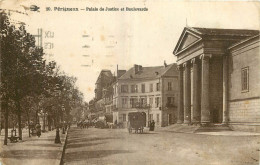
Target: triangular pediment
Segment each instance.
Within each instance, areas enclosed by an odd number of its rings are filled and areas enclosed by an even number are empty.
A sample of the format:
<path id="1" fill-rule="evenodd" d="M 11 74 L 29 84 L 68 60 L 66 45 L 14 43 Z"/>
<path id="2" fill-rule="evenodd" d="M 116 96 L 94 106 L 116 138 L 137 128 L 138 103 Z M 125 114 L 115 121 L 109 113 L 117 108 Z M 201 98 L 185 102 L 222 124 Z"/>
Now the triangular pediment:
<path id="1" fill-rule="evenodd" d="M 189 46 L 199 40 L 200 38 L 197 37 L 191 34 L 187 33 L 186 34 L 183 39 L 181 44 L 180 45 L 179 49 L 177 50 L 181 50 Z"/>
<path id="2" fill-rule="evenodd" d="M 179 54 L 177 53 L 193 45 L 201 40 L 201 38 L 199 34 L 193 33 L 190 28 L 184 28 L 184 30 L 181 36 L 180 37 L 178 42 L 175 48 L 174 53 L 175 54 Z"/>

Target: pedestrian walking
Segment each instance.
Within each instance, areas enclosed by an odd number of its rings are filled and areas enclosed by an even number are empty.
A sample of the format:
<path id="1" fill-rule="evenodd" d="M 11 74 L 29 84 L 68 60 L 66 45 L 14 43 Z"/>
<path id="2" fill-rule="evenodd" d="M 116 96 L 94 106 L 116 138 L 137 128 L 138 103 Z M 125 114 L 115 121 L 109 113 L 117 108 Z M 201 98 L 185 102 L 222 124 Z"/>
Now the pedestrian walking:
<path id="1" fill-rule="evenodd" d="M 87 120 L 86 125 L 87 129 L 88 129 L 90 124 L 89 120 Z"/>
<path id="2" fill-rule="evenodd" d="M 153 119 L 151 123 L 150 122 L 150 127 L 149 131 L 154 131 L 155 125 L 155 123 Z"/>
<path id="3" fill-rule="evenodd" d="M 117 120 L 115 120 L 114 123 L 115 128 L 117 128 Z"/>
<path id="4" fill-rule="evenodd" d="M 41 126 L 38 122 L 35 127 L 36 127 L 36 134 L 39 138 L 41 135 Z"/>

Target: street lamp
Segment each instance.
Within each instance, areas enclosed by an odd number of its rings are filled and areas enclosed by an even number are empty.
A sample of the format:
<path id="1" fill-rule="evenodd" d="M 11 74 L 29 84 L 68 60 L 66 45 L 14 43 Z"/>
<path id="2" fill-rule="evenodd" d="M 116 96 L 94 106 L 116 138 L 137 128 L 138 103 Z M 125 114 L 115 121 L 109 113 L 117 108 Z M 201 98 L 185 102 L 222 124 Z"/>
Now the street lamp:
<path id="1" fill-rule="evenodd" d="M 43 122 L 44 126 L 43 128 L 45 132 L 46 131 L 46 127 L 45 129 L 46 125 L 49 125 L 47 118 L 48 120 L 48 113 L 46 111 L 44 114 L 44 124 Z"/>
<path id="2" fill-rule="evenodd" d="M 65 108 L 63 104 L 62 106 L 62 117 L 63 121 L 62 126 L 62 134 L 65 134 L 65 123 L 64 116 Z"/>
<path id="3" fill-rule="evenodd" d="M 56 132 L 55 143 L 58 144 L 56 143 L 61 143 L 59 131 L 60 124 L 59 123 L 56 118 Z M 56 111 L 56 116 L 57 114 L 57 109 Z"/>
<path id="4" fill-rule="evenodd" d="M 58 121 L 57 120 L 56 118 L 56 132 L 55 143 L 58 144 L 56 143 L 61 143 L 59 132 L 59 125 L 60 125 Z M 56 94 L 55 92 L 56 96 L 59 96 L 60 95 L 60 91 L 57 89 L 61 89 L 60 88 L 59 84 L 56 84 Z M 54 111 L 56 112 L 55 115 L 57 115 L 57 110 Z"/>
<path id="5" fill-rule="evenodd" d="M 43 120 L 43 112 L 42 109 L 39 113 L 38 111 L 38 115 L 37 113 L 38 117 L 39 123 L 41 126 L 41 130 L 42 130 L 44 125 Z"/>

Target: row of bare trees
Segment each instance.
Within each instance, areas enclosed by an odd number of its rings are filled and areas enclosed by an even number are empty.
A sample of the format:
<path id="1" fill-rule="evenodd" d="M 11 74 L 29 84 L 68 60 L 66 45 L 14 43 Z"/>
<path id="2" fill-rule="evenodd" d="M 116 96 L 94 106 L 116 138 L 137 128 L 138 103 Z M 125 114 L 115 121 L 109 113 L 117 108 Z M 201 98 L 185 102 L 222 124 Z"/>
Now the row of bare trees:
<path id="1" fill-rule="evenodd" d="M 0 16 L 0 75 L 1 123 L 2 127 L 4 124 L 5 132 L 5 137 L 4 144 L 7 145 L 8 132 L 8 128 L 11 127 L 11 122 L 7 120 L 13 115 L 12 120 L 15 120 L 18 126 L 19 138 L 22 141 L 22 129 L 25 125 L 29 125 L 29 122 L 33 120 L 38 123 L 38 114 L 40 111 L 48 114 L 47 118 L 53 125 L 57 125 L 61 121 L 66 120 L 70 120 L 70 112 L 73 108 L 83 104 L 83 94 L 75 87 L 76 78 L 68 76 L 62 72 L 54 61 L 47 62 L 44 57 L 44 51 L 42 48 L 35 46 L 35 39 L 31 34 L 27 32 L 24 25 L 19 25 L 19 27 L 10 23 L 7 13 L 1 12 Z"/>

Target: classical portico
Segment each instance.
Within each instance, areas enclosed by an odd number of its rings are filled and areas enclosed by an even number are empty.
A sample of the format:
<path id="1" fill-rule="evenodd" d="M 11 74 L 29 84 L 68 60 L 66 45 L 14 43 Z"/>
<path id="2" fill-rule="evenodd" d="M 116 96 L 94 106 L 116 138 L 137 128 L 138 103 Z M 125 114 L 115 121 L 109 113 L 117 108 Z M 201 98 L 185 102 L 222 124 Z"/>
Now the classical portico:
<path id="1" fill-rule="evenodd" d="M 210 96 L 209 98 L 210 92 L 210 75 L 209 77 L 210 69 L 210 58 L 213 56 L 210 54 L 203 54 L 193 58 L 178 65 L 179 75 L 179 89 L 178 119 L 178 123 L 190 124 L 191 123 L 208 123 L 212 122 L 212 119 L 210 107 Z"/>
<path id="2" fill-rule="evenodd" d="M 228 80 L 229 62 L 228 53 L 226 48 L 232 44 L 242 39 L 251 35 L 241 30 L 213 29 L 197 28 L 185 27 L 175 48 L 173 53 L 177 56 L 177 60 L 179 75 L 178 121 L 179 124 L 203 124 L 207 125 L 213 123 L 221 123 L 226 124 L 228 121 Z"/>

